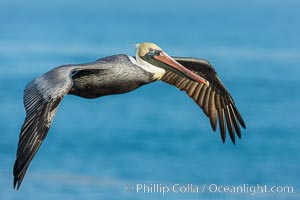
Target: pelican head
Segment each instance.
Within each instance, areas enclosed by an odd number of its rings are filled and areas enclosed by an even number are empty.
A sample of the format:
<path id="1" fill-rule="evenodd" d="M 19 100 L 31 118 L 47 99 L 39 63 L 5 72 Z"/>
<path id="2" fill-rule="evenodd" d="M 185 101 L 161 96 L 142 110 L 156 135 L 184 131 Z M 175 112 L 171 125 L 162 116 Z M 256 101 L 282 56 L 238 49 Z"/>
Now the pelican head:
<path id="1" fill-rule="evenodd" d="M 203 84 L 208 85 L 209 82 L 207 81 L 203 78 L 188 69 L 179 63 L 165 52 L 157 45 L 153 43 L 145 42 L 146 43 L 137 44 L 136 47 L 137 47 L 136 52 L 136 59 L 139 64 L 143 66 L 144 69 L 148 71 L 153 73 L 155 79 L 159 79 L 165 74 L 166 70 L 169 70 L 175 73 L 185 77 L 191 80 L 202 83 Z"/>

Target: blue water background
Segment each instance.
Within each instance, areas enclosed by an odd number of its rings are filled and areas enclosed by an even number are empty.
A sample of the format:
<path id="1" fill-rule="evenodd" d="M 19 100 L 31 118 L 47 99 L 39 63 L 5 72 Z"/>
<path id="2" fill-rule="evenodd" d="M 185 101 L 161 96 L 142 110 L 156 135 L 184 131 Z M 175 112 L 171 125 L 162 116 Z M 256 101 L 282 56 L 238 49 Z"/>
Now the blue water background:
<path id="1" fill-rule="evenodd" d="M 300 97 L 300 25 L 300 0 L 252 0 L 240 1 L 236 0 L 204 1 L 195 0 L 175 1 L 127 1 L 105 0 L 67 1 L 55 0 L 47 1 L 29 0 L 25 1 L 3 0 L 0 4 L 0 193 L 0 199 L 170 199 L 300 199 L 300 135 L 299 131 Z M 19 191 L 13 190 L 12 184 L 13 180 L 12 171 L 20 129 L 25 116 L 22 100 L 24 87 L 29 81 L 55 67 L 64 64 L 89 62 L 104 56 L 122 53 L 134 55 L 134 44 L 145 41 L 151 41 L 161 45 L 170 55 L 201 57 L 210 61 L 231 93 L 248 126 L 235 146 L 228 140 L 222 145 L 219 132 L 213 133 L 208 120 L 194 102 L 176 88 L 160 82 L 145 86 L 131 93 L 88 100 L 69 95 L 63 100 L 47 137 L 31 164 Z M 262 193 L 254 195 L 226 193 L 191 193 L 145 194 L 125 191 L 125 185 L 138 183 L 183 184 L 192 184 L 201 186 L 205 184 L 232 185 L 241 185 L 294 186 L 294 194 L 282 193 L 278 194 Z"/>

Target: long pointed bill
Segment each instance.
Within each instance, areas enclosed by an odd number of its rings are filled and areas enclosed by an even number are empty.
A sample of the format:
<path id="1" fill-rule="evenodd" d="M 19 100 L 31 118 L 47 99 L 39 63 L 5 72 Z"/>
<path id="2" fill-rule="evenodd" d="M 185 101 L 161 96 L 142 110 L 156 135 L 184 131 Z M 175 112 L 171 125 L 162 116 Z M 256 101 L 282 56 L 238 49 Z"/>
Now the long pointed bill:
<path id="1" fill-rule="evenodd" d="M 175 69 L 175 71 L 178 71 L 185 75 L 188 78 L 195 81 L 206 85 L 209 86 L 209 82 L 195 73 L 186 68 L 175 60 L 170 56 L 166 53 L 162 51 L 161 51 L 159 55 L 155 55 L 154 58 L 155 59 L 168 65 Z"/>

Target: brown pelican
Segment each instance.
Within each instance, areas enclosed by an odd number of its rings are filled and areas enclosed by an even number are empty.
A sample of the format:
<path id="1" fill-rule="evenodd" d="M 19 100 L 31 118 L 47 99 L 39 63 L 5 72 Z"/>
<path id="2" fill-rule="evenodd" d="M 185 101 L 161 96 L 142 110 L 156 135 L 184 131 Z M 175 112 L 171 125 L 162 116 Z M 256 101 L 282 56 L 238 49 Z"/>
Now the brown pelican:
<path id="1" fill-rule="evenodd" d="M 155 44 L 151 43 L 143 43 L 137 45 L 136 53 L 135 57 L 124 55 L 117 55 L 106 57 L 90 63 L 83 64 L 65 65 L 57 67 L 27 84 L 24 93 L 24 104 L 26 111 L 26 118 L 21 130 L 14 169 L 14 187 L 19 188 L 29 165 L 46 136 L 54 117 L 59 104 L 66 94 L 71 94 L 86 98 L 97 98 L 106 95 L 119 94 L 129 92 L 143 85 L 159 80 L 175 86 L 181 90 L 185 91 L 203 110 L 205 114 L 209 117 L 212 128 L 215 132 L 218 121 L 222 140 L 225 141 L 227 128 L 232 142 L 235 143 L 235 132 L 240 139 L 241 135 L 240 126 L 245 128 L 245 124 L 231 96 L 219 78 L 213 67 L 208 61 L 194 58 L 172 57 Z"/>

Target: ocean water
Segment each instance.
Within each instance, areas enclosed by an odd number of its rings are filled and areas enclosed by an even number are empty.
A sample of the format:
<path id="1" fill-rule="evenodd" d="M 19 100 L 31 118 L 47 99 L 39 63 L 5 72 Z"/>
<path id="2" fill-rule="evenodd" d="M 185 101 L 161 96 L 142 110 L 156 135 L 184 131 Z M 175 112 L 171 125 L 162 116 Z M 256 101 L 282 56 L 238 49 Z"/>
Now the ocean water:
<path id="1" fill-rule="evenodd" d="M 300 96 L 300 43 L 299 12 L 300 2 L 296 0 L 239 0 L 201 1 L 191 0 L 179 1 L 130 1 L 103 0 L 71 1 L 5 0 L 0 2 L 0 149 L 0 199 L 170 199 L 300 199 L 300 136 L 299 132 Z M 60 106 L 47 137 L 31 164 L 19 191 L 14 191 L 12 172 L 20 129 L 25 116 L 22 100 L 24 86 L 31 80 L 57 66 L 64 64 L 89 62 L 105 56 L 122 53 L 134 55 L 134 44 L 145 41 L 156 42 L 172 55 L 204 58 L 210 61 L 231 93 L 247 125 L 247 129 L 242 132 L 242 138 L 234 145 L 228 140 L 222 145 L 219 132 L 213 133 L 208 120 L 194 102 L 176 88 L 160 82 L 145 86 L 131 93 L 90 100 L 68 95 Z M 279 192 L 259 192 L 258 186 L 270 188 L 275 185 Z M 224 191 L 224 187 L 235 188 L 244 187 L 244 192 Z M 284 192 L 284 186 L 291 186 L 294 191 Z M 163 195 L 162 190 L 167 188 L 171 190 Z M 148 186 L 137 192 L 137 187 Z M 179 193 L 176 183 L 182 188 Z M 158 186 L 159 190 L 155 191 L 153 186 Z"/>

